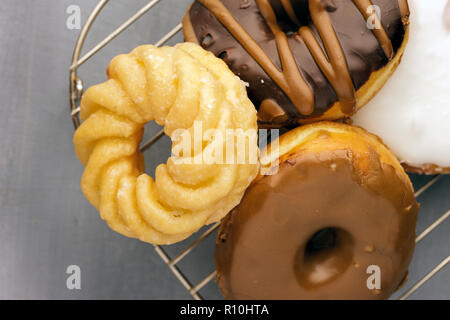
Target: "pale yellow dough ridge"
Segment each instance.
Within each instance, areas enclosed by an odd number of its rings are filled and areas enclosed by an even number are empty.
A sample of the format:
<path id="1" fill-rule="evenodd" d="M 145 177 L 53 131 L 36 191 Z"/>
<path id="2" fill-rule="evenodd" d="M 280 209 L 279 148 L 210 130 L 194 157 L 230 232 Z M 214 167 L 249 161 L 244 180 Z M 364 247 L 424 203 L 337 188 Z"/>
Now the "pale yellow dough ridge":
<path id="1" fill-rule="evenodd" d="M 228 129 L 252 130 L 253 135 L 246 137 L 246 146 L 254 145 L 256 149 L 257 121 L 255 108 L 248 98 L 243 82 L 230 71 L 224 62 L 195 44 L 185 43 L 176 46 L 159 48 L 149 45 L 140 46 L 128 54 L 119 55 L 112 60 L 108 68 L 108 80 L 88 89 L 82 98 L 80 112 L 82 124 L 76 131 L 73 139 L 77 156 L 85 167 L 81 187 L 87 199 L 100 211 L 100 215 L 112 229 L 126 236 L 136 238 L 152 244 L 169 244 L 183 240 L 206 224 L 217 222 L 239 203 L 246 189 L 258 172 L 258 163 L 249 163 L 247 155 L 245 164 L 181 164 L 172 158 L 157 167 L 154 180 L 144 172 L 144 162 L 139 147 L 145 124 L 153 120 L 164 127 L 164 131 L 174 142 L 175 130 L 186 129 L 193 134 L 194 121 L 201 121 L 203 132 L 213 128 L 224 132 Z M 201 147 L 201 153 L 211 152 L 214 139 Z M 239 151 L 236 144 L 233 149 L 236 155 Z M 193 154 L 196 158 L 202 154 Z"/>

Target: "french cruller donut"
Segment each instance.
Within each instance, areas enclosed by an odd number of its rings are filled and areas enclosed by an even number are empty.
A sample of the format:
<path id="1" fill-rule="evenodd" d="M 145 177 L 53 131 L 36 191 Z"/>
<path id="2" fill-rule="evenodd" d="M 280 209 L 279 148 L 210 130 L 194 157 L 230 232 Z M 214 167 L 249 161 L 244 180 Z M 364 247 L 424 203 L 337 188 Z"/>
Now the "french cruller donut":
<path id="1" fill-rule="evenodd" d="M 228 68 L 224 62 L 195 44 L 185 43 L 176 46 L 159 48 L 149 45 L 138 47 L 129 54 L 120 55 L 114 58 L 108 68 L 108 80 L 88 89 L 82 98 L 80 112 L 82 124 L 76 131 L 73 139 L 77 156 L 86 168 L 81 181 L 82 190 L 87 198 L 99 211 L 101 216 L 112 229 L 124 235 L 155 244 L 168 244 L 183 240 L 206 224 L 218 221 L 239 203 L 247 187 L 258 172 L 257 123 L 255 109 L 246 94 L 245 86 Z M 144 124 L 153 120 L 164 126 L 165 133 L 175 142 L 180 138 L 177 132 L 188 133 L 190 149 L 169 158 L 168 162 L 157 167 L 154 180 L 144 172 L 143 157 L 139 150 Z M 227 130 L 241 130 L 246 133 L 239 141 L 231 140 L 231 144 L 226 144 L 218 137 L 224 138 Z M 203 133 L 209 132 L 214 133 L 208 140 L 201 140 L 196 150 L 195 123 L 200 123 Z M 222 153 L 236 157 L 229 162 L 219 158 Z"/>
<path id="2" fill-rule="evenodd" d="M 258 118 L 261 126 L 294 126 L 305 122 L 342 119 L 354 113 L 368 102 L 382 87 L 392 74 L 400 62 L 408 37 L 409 12 L 407 0 L 197 0 L 192 4 L 183 20 L 184 39 L 197 43 L 224 60 L 235 74 L 248 83 L 248 95 L 258 109 Z"/>
<path id="3" fill-rule="evenodd" d="M 270 145 L 261 155 L 261 164 L 271 175 L 259 175 L 248 189 L 242 201 L 222 223 L 218 234 L 215 258 L 218 273 L 217 280 L 225 299 L 383 299 L 389 297 L 406 279 L 415 243 L 415 227 L 419 206 L 415 199 L 412 185 L 398 160 L 377 137 L 360 128 L 337 123 L 321 122 L 296 128 L 280 137 L 278 152 L 274 152 L 274 145 Z M 379 284 L 373 283 L 369 278 L 374 269 L 379 273 Z"/>

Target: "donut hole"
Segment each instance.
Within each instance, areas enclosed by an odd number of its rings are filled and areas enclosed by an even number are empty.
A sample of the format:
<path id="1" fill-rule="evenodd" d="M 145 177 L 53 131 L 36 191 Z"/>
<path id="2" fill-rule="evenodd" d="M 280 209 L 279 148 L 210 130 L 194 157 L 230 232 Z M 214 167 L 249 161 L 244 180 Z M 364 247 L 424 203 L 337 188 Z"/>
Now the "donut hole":
<path id="1" fill-rule="evenodd" d="M 336 246 L 337 238 L 337 233 L 338 233 L 336 228 L 326 228 L 317 232 L 308 240 L 305 251 L 305 256 L 308 257 L 316 255 L 320 253 L 321 251 L 334 248 Z"/>
<path id="2" fill-rule="evenodd" d="M 316 232 L 310 237 L 305 246 L 301 247 L 298 252 L 295 266 L 296 270 L 297 278 L 301 286 L 308 288 L 316 288 L 326 284 L 336 279 L 349 267 L 353 260 L 353 255 L 354 239 L 348 232 L 342 229 L 333 227 L 327 227 Z"/>
<path id="3" fill-rule="evenodd" d="M 163 163 L 166 163 L 169 156 L 171 156 L 171 141 L 169 137 L 165 134 L 155 140 L 153 139 L 158 136 L 159 132 L 164 128 L 152 121 L 145 124 L 143 137 L 141 141 L 140 147 L 145 149 L 143 155 L 144 155 L 145 169 L 145 173 L 153 177 L 154 177 L 157 166 Z M 148 143 L 151 143 L 151 146 L 148 146 Z M 179 156 L 182 157 L 181 153 Z"/>

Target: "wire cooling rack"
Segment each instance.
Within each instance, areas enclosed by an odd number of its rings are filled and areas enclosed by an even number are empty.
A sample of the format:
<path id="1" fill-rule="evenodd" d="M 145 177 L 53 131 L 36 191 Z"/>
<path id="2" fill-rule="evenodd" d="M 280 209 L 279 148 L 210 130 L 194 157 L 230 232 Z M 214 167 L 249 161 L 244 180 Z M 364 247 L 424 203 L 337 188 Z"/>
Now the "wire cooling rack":
<path id="1" fill-rule="evenodd" d="M 81 56 L 82 49 L 88 34 L 94 22 L 102 10 L 110 0 L 100 0 L 91 12 L 86 22 L 81 30 L 74 49 L 72 61 L 70 68 L 70 113 L 75 129 L 80 125 L 79 110 L 80 110 L 79 103 L 84 90 L 83 81 L 77 74 L 80 67 L 87 61 L 107 45 L 114 39 L 163 0 L 154 0 L 147 3 L 133 15 L 87 52 Z M 216 275 L 216 271 L 212 272 L 196 284 L 192 284 L 183 272 L 179 266 L 180 262 L 184 259 L 210 235 L 218 229 L 219 223 L 216 223 L 207 229 L 182 251 L 173 257 L 170 256 L 165 249 L 160 246 L 155 245 L 154 248 L 157 253 L 193 298 L 197 300 L 203 299 L 199 292 L 203 288 L 214 279 Z M 422 287 L 427 281 L 447 267 L 450 261 L 450 255 L 447 255 L 435 266 L 413 284 L 406 283 L 406 288 L 397 299 L 405 300 Z M 428 236 L 450 216 L 450 210 L 444 208 L 444 213 L 417 236 L 415 244 L 419 243 Z M 443 175 L 437 175 L 432 177 L 416 191 L 416 197 L 420 197 L 441 179 Z M 162 46 L 182 30 L 182 25 L 179 23 L 156 43 L 155 46 Z M 148 151 L 152 145 L 158 141 L 165 133 L 161 129 L 156 135 L 144 141 L 140 148 L 142 152 Z M 422 210 L 420 214 L 426 214 Z M 448 242 L 443 244 L 448 246 Z"/>

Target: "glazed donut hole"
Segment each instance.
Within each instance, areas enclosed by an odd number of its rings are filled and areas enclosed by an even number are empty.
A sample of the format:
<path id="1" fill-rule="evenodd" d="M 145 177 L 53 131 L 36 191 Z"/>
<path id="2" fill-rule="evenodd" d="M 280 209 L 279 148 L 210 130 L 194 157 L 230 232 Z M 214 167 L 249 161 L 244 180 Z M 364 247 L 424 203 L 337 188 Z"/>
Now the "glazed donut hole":
<path id="1" fill-rule="evenodd" d="M 298 283 L 305 288 L 316 288 L 336 280 L 351 264 L 353 260 L 354 244 L 354 238 L 350 233 L 343 229 L 336 227 L 328 227 L 315 232 L 308 240 L 306 244 L 298 249 L 296 262 L 294 265 Z"/>

